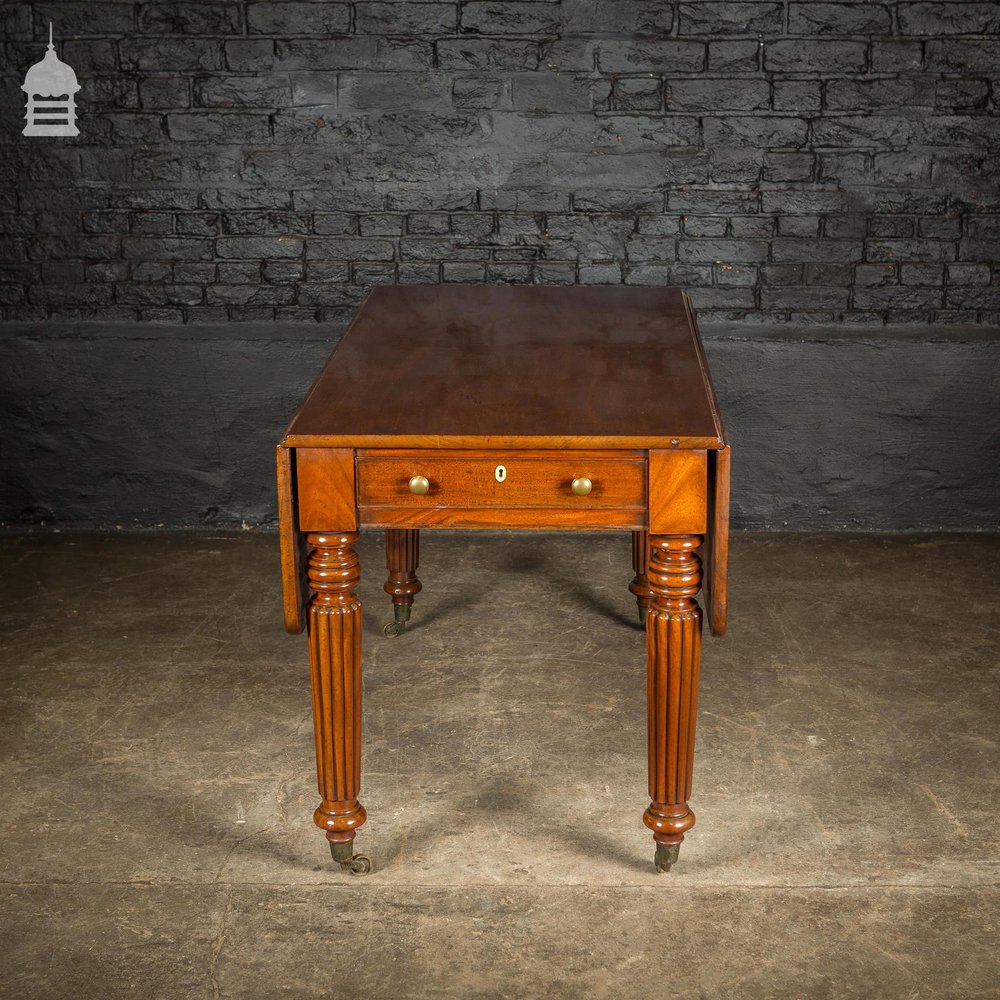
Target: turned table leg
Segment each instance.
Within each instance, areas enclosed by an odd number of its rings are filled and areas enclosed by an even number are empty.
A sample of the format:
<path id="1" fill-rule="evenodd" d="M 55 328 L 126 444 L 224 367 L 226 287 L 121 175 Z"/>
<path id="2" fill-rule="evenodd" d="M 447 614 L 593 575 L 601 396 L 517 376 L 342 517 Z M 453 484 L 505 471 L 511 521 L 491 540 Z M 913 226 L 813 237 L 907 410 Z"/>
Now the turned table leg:
<path id="1" fill-rule="evenodd" d="M 393 600 L 394 621 L 383 626 L 383 633 L 388 637 L 395 637 L 402 633 L 409 619 L 415 596 L 423 587 L 416 575 L 419 557 L 419 529 L 385 529 L 386 565 L 389 575 L 383 589 Z"/>
<path id="2" fill-rule="evenodd" d="M 688 805 L 692 781 L 701 639 L 702 612 L 694 598 L 699 591 L 702 577 L 701 564 L 695 551 L 703 541 L 698 535 L 654 535 L 650 537 L 648 577 L 653 599 L 646 621 L 647 650 L 648 753 L 650 805 L 643 816 L 644 822 L 653 832 L 656 845 L 655 865 L 658 872 L 668 871 L 677 858 L 684 833 L 695 824 L 695 816 Z"/>
<path id="3" fill-rule="evenodd" d="M 313 595 L 308 610 L 308 626 L 318 785 L 322 801 L 314 814 L 314 821 L 326 834 L 334 860 L 356 875 L 370 871 L 370 859 L 352 852 L 356 832 L 366 820 L 366 811 L 359 801 L 361 750 L 361 624 L 362 606 L 354 591 L 360 580 L 360 564 L 352 547 L 359 535 L 353 532 L 309 533 L 306 538 L 311 549 L 308 562 L 308 583 Z"/>
<path id="4" fill-rule="evenodd" d="M 649 546 L 648 535 L 647 531 L 632 531 L 632 563 L 635 576 L 629 586 L 629 590 L 637 599 L 639 620 L 640 624 L 644 624 L 647 610 L 652 605 L 653 595 L 647 577 L 647 570 Z"/>

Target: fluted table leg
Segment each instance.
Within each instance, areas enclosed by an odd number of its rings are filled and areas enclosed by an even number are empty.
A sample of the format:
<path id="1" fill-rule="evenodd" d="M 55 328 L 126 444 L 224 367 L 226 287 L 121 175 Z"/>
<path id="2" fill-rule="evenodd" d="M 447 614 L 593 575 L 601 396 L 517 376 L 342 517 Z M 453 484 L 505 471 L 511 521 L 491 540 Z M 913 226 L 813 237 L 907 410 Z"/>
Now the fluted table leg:
<path id="1" fill-rule="evenodd" d="M 385 529 L 386 565 L 389 575 L 383 589 L 393 600 L 394 620 L 383 627 L 384 634 L 389 637 L 401 635 L 409 619 L 415 596 L 423 587 L 416 575 L 419 558 L 419 529 Z"/>
<path id="2" fill-rule="evenodd" d="M 703 540 L 696 535 L 650 535 L 650 558 L 647 572 L 653 600 L 646 620 L 649 790 L 651 802 L 644 815 L 644 823 L 654 832 L 656 871 L 668 871 L 676 861 L 684 834 L 695 824 L 695 816 L 688 805 L 692 784 L 701 639 L 702 612 L 694 598 L 701 586 L 701 564 L 696 552 Z"/>
<path id="3" fill-rule="evenodd" d="M 311 549 L 308 562 L 308 582 L 313 595 L 308 610 L 308 625 L 318 785 L 322 801 L 314 814 L 315 823 L 325 831 L 334 860 L 356 875 L 370 871 L 370 859 L 352 852 L 356 832 L 366 820 L 366 813 L 358 798 L 360 787 L 362 692 L 361 661 L 361 603 L 354 591 L 360 580 L 360 563 L 352 547 L 359 535 L 353 532 L 309 533 L 306 538 Z"/>
<path id="4" fill-rule="evenodd" d="M 648 557 L 648 533 L 644 531 L 632 531 L 632 561 L 634 577 L 629 587 L 630 592 L 636 597 L 640 624 L 644 624 L 647 610 L 652 605 L 653 593 L 649 586 L 647 575 Z"/>

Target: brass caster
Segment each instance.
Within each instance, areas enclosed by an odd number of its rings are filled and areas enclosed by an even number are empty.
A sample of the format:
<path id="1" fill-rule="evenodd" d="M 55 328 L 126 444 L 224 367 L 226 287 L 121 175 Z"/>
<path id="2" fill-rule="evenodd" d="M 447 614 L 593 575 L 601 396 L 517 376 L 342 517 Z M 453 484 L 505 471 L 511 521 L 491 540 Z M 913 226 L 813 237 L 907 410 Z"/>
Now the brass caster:
<path id="1" fill-rule="evenodd" d="M 342 843 L 330 842 L 330 849 L 333 860 L 340 864 L 342 871 L 348 871 L 354 876 L 368 874 L 371 870 L 371 861 L 367 856 L 353 853 L 353 840 Z"/>
<path id="2" fill-rule="evenodd" d="M 371 870 L 371 861 L 367 856 L 358 854 L 353 856 L 350 861 L 341 863 L 342 870 L 349 871 L 352 875 L 357 876 L 368 874 Z"/>
<path id="3" fill-rule="evenodd" d="M 406 624 L 410 617 L 411 609 L 409 605 L 394 605 L 394 621 L 386 624 L 383 628 L 383 634 L 387 637 L 397 637 L 405 631 Z"/>
<path id="4" fill-rule="evenodd" d="M 657 844 L 654 863 L 657 873 L 665 873 L 670 871 L 673 864 L 678 860 L 680 844 Z"/>

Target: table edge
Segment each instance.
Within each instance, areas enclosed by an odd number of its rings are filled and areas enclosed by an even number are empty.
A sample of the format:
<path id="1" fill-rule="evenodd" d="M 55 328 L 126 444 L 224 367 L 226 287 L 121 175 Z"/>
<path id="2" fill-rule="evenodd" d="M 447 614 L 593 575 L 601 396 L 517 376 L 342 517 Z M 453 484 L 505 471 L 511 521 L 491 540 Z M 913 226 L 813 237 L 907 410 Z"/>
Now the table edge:
<path id="1" fill-rule="evenodd" d="M 703 437 L 665 436 L 574 436 L 476 435 L 339 434 L 290 434 L 286 432 L 279 441 L 279 447 L 375 448 L 458 449 L 531 449 L 551 451 L 562 450 L 590 450 L 611 449 L 722 450 L 728 445 L 722 436 Z"/>

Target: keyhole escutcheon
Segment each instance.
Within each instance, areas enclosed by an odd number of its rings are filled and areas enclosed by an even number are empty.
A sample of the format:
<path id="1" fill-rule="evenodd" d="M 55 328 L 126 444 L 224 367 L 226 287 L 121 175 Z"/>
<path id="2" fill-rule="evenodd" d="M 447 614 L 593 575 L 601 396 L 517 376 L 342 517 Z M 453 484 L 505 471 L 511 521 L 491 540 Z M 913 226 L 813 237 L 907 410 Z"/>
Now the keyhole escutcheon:
<path id="1" fill-rule="evenodd" d="M 495 478 L 498 483 L 502 483 L 506 480 L 507 472 L 505 465 L 498 465 L 495 469 Z"/>

